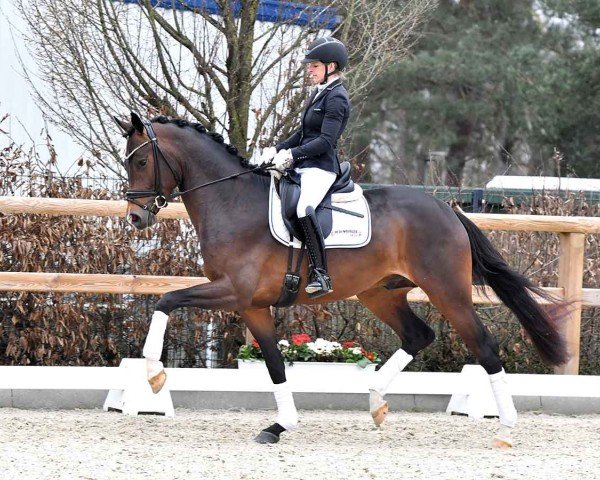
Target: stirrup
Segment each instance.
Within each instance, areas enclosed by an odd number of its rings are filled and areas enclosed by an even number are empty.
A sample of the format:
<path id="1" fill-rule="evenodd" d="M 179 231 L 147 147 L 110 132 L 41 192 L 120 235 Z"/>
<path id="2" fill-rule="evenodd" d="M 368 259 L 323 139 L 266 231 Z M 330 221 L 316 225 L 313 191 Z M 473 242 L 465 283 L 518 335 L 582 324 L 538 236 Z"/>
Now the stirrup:
<path id="1" fill-rule="evenodd" d="M 309 296 L 311 298 L 317 298 L 325 295 L 333 291 L 330 277 L 326 272 L 314 269 L 311 276 L 313 280 L 306 286 L 305 291 Z"/>

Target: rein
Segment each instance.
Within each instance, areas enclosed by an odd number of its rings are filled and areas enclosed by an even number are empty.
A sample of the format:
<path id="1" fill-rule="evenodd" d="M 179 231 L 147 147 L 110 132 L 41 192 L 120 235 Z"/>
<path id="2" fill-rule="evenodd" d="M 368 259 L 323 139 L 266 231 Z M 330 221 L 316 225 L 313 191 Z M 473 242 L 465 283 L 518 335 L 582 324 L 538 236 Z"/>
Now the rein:
<path id="1" fill-rule="evenodd" d="M 266 162 L 251 169 L 193 187 L 187 190 L 174 192 L 166 196 L 162 193 L 162 188 L 160 178 L 160 158 L 162 157 L 177 183 L 179 188 L 183 180 L 181 176 L 172 165 L 168 158 L 159 147 L 157 138 L 150 121 L 146 119 L 141 119 L 149 139 L 134 149 L 125 157 L 124 161 L 127 162 L 141 148 L 149 144 L 152 146 L 152 151 L 154 162 L 154 173 L 155 177 L 153 190 L 134 190 L 128 189 L 125 194 L 126 200 L 150 212 L 155 215 L 173 199 L 196 190 L 261 170 L 268 170 L 273 166 L 273 162 Z M 145 204 L 139 203 L 136 199 L 151 197 L 154 198 Z"/>
<path id="2" fill-rule="evenodd" d="M 202 184 L 191 188 L 182 192 L 175 192 L 166 197 L 170 200 L 177 197 L 188 193 L 192 191 L 200 189 L 204 187 L 219 183 L 224 181 L 236 178 L 240 176 L 260 170 L 268 170 L 273 164 L 272 162 L 268 162 L 257 166 L 251 169 L 219 179 Z"/>

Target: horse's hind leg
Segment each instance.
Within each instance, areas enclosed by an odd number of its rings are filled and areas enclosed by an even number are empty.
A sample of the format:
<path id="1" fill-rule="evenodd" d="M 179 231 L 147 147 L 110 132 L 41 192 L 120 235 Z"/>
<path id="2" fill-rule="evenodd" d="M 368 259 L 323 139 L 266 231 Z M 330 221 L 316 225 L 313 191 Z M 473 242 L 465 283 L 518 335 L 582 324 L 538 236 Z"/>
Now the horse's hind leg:
<path id="1" fill-rule="evenodd" d="M 500 431 L 494 440 L 494 445 L 500 447 L 508 447 L 513 446 L 509 431 L 516 425 L 517 413 L 508 386 L 505 374 L 498 351 L 498 344 L 478 317 L 472 303 L 472 288 L 470 284 L 470 275 L 464 275 L 462 281 L 460 271 L 456 270 L 455 275 L 451 282 L 443 282 L 439 276 L 433 282 L 429 282 L 421 287 L 428 295 L 432 303 L 456 330 L 469 349 L 476 357 L 478 361 L 488 374 L 498 409 L 501 426 Z"/>
<path id="2" fill-rule="evenodd" d="M 378 426 L 384 421 L 388 410 L 387 402 L 383 399 L 390 385 L 394 379 L 416 355 L 420 351 L 429 345 L 436 338 L 433 330 L 411 310 L 407 300 L 407 295 L 411 288 L 405 288 L 390 290 L 383 287 L 377 287 L 362 293 L 358 295 L 359 300 L 381 320 L 392 328 L 402 341 L 402 348 L 398 349 L 374 375 L 369 387 L 370 393 L 370 409 L 374 422 Z"/>

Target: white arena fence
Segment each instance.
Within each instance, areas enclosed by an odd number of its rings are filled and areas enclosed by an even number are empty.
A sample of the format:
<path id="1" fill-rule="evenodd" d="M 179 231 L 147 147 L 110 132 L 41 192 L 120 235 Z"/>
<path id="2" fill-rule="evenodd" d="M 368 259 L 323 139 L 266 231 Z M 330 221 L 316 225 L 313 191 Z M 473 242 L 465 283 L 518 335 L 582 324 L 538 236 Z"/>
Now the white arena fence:
<path id="1" fill-rule="evenodd" d="M 145 378 L 145 359 L 124 359 L 120 367 L 100 367 L 6 366 L 0 367 L 0 390 L 96 390 L 109 391 L 104 405 L 105 409 L 114 408 L 131 415 L 146 412 L 162 413 L 168 416 L 175 415 L 171 395 L 171 391 L 196 392 L 211 392 L 260 393 L 272 392 L 273 387 L 265 366 L 250 370 L 218 369 L 167 368 L 167 382 L 159 395 L 153 395 Z M 481 366 L 466 365 L 461 373 L 415 372 L 402 372 L 391 385 L 387 395 L 452 395 L 447 411 L 467 414 L 474 418 L 498 415 L 487 375 Z M 508 380 L 513 396 L 520 397 L 600 398 L 600 376 L 517 374 L 507 374 Z M 360 369 L 331 372 L 291 368 L 286 373 L 293 391 L 297 393 L 332 394 L 363 394 L 367 397 L 369 372 Z"/>

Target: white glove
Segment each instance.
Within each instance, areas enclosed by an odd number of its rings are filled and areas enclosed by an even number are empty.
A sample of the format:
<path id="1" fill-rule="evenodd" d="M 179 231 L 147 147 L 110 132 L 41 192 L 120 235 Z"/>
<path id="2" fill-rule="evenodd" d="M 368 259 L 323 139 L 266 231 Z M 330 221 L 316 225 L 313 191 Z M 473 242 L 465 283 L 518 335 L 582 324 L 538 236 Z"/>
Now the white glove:
<path id="1" fill-rule="evenodd" d="M 259 165 L 270 162 L 276 155 L 277 151 L 275 147 L 268 147 L 263 149 L 261 154 L 259 158 Z"/>
<path id="2" fill-rule="evenodd" d="M 293 159 L 292 152 L 288 149 L 280 150 L 273 158 L 274 167 L 282 172 L 284 171 L 292 165 Z"/>
<path id="3" fill-rule="evenodd" d="M 282 177 L 283 173 L 278 170 L 274 168 L 269 168 L 271 169 L 268 169 L 269 174 L 277 180 L 278 180 Z"/>

